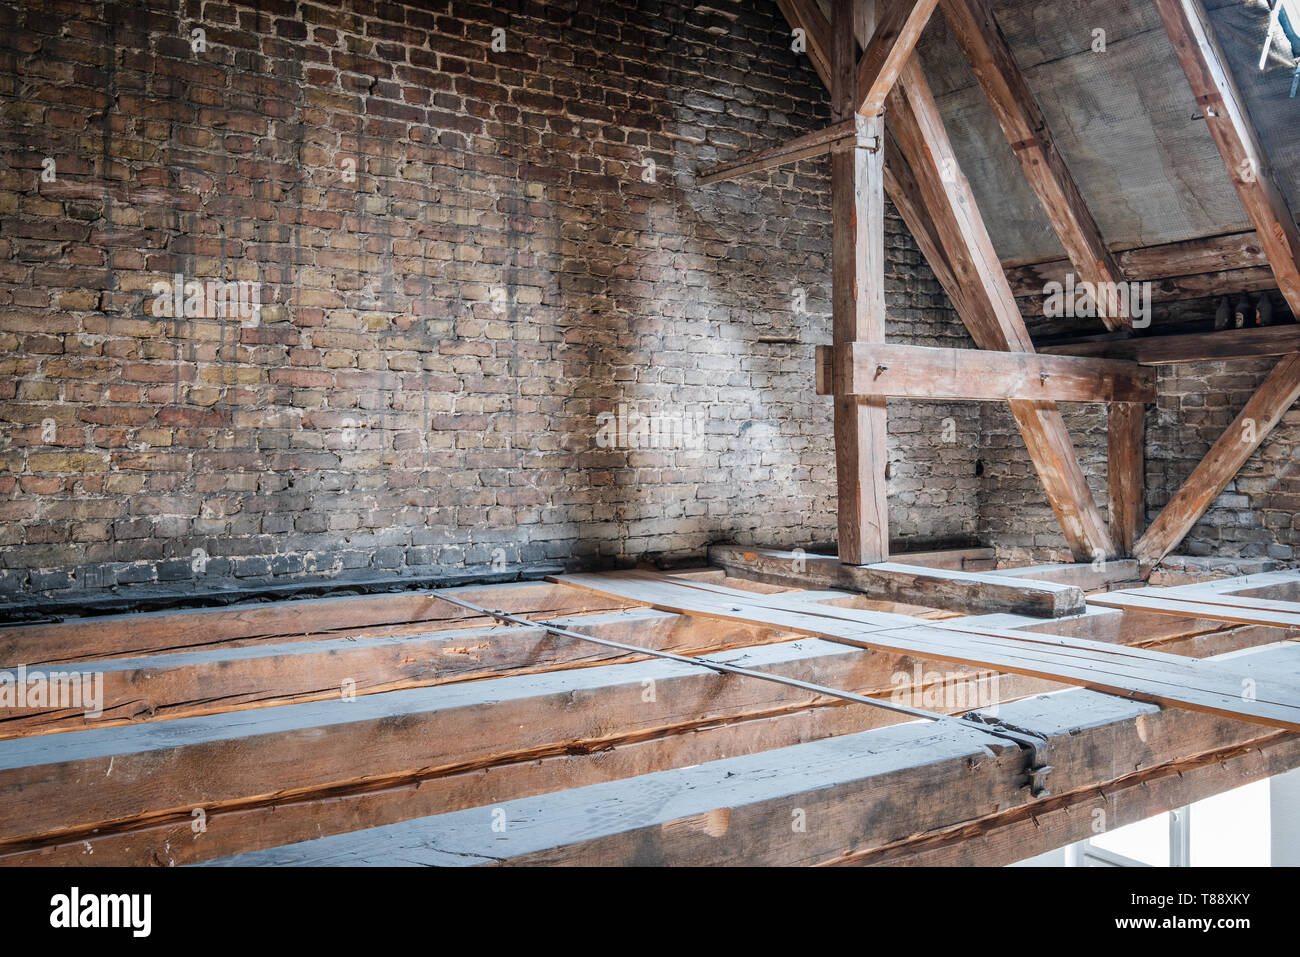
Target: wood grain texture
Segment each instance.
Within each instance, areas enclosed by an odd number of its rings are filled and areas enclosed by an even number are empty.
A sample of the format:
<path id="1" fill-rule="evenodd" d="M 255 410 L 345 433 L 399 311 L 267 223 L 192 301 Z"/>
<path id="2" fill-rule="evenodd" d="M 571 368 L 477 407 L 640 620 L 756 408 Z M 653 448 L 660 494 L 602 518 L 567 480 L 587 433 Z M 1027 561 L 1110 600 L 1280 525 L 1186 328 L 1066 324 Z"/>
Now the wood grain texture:
<path id="1" fill-rule="evenodd" d="M 879 15 L 858 64 L 856 86 L 856 111 L 866 116 L 875 118 L 883 112 L 886 100 L 937 5 L 937 0 L 878 0 L 885 10 Z"/>
<path id="2" fill-rule="evenodd" d="M 975 349 L 947 349 L 894 344 L 856 342 L 837 347 L 817 347 L 819 393 L 828 382 L 836 395 L 987 401 L 1030 400 L 1078 402 L 1153 403 L 1156 393 L 1155 374 L 1132 363 L 1024 353 L 1006 353 Z"/>
<path id="3" fill-rule="evenodd" d="M 496 834 L 485 824 L 488 808 L 482 807 L 226 859 L 220 865 L 352 865 L 394 862 L 461 865 L 797 865 L 857 862 L 872 851 L 933 836 L 1019 810 L 1025 818 L 1053 809 L 1052 799 L 1033 800 L 1025 787 L 1025 756 L 978 732 L 914 722 L 790 747 L 510 802 L 502 806 L 509 827 Z M 1059 795 L 1105 792 L 1132 775 L 1168 768 L 1173 775 L 1190 754 L 1268 746 L 1280 736 L 1239 722 L 1074 690 L 1025 700 L 999 708 L 998 718 L 1042 737 L 1054 770 L 1047 777 Z M 1250 670 L 1300 677 L 1295 647 L 1263 649 L 1249 655 Z M 1300 758 L 1295 750 L 1279 756 L 1272 766 L 1283 771 Z M 687 822 L 721 821 L 725 810 L 726 828 L 689 826 Z M 801 830 L 790 825 L 799 812 L 809 826 Z"/>
<path id="4" fill-rule="evenodd" d="M 1072 586 L 941 568 L 928 568 L 895 561 L 863 566 L 845 566 L 831 557 L 735 546 L 710 546 L 709 559 L 739 577 L 750 577 L 789 587 L 841 588 L 884 600 L 909 602 L 970 612 L 1012 612 L 1045 617 L 1058 617 L 1080 613 L 1085 605 L 1082 591 Z"/>
<path id="5" fill-rule="evenodd" d="M 752 173 L 829 153 L 838 141 L 857 136 L 856 121 L 846 120 L 824 129 L 794 139 L 775 147 L 745 155 L 733 161 L 717 165 L 702 172 L 697 176 L 697 185 L 707 185 L 721 181 L 733 179 Z"/>
<path id="6" fill-rule="evenodd" d="M 885 337 L 885 274 L 882 122 L 857 115 L 855 108 L 857 45 L 854 32 L 857 0 L 833 0 L 834 31 L 832 96 L 833 114 L 838 121 L 853 120 L 859 133 L 856 139 L 832 155 L 832 340 L 837 345 L 860 341 L 883 342 Z M 886 559 L 889 540 L 886 474 L 888 447 L 886 402 L 882 399 L 835 396 L 833 414 L 836 458 L 838 547 L 841 560 L 854 566 Z"/>
<path id="7" fill-rule="evenodd" d="M 1108 451 L 1107 468 L 1109 521 L 1116 546 L 1121 554 L 1129 556 L 1142 530 L 1145 514 L 1145 407 L 1138 403 L 1116 402 L 1108 406 Z"/>
<path id="8" fill-rule="evenodd" d="M 1045 345 L 1039 351 L 1045 354 L 1101 357 L 1134 361 L 1141 365 L 1159 365 L 1288 355 L 1300 351 L 1300 324 L 1287 324 L 1269 327 L 1245 328 L 1193 334 L 1153 336 L 1125 339 L 1101 339 Z"/>
<path id="9" fill-rule="evenodd" d="M 644 574 L 617 573 L 605 575 L 565 575 L 553 580 L 668 611 L 783 626 L 833 641 L 846 641 L 863 647 L 906 652 L 1011 673 L 1043 678 L 1123 696 L 1233 718 L 1287 730 L 1300 730 L 1300 683 L 1276 681 L 1271 678 L 1249 679 L 1229 666 L 1213 665 L 1151 650 L 1119 649 L 1105 643 L 981 627 L 973 632 L 961 620 L 902 625 L 896 617 L 854 610 L 801 607 L 796 599 L 783 596 L 754 596 L 719 586 L 679 584 Z"/>

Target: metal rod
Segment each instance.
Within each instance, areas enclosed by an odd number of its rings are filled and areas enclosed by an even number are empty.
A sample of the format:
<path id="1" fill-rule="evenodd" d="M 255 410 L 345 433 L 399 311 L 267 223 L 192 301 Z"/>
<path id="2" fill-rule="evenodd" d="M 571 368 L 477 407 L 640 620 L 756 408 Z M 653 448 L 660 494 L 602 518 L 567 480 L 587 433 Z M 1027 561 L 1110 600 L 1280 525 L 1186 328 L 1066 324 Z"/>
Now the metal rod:
<path id="1" fill-rule="evenodd" d="M 715 672 L 734 674 L 776 683 L 933 722 L 950 724 L 968 731 L 973 729 L 997 737 L 1009 740 L 1032 753 L 1034 766 L 1040 765 L 1042 740 L 1031 735 L 1012 730 L 992 727 L 981 721 L 967 721 L 944 714 L 932 712 L 792 678 L 746 668 L 697 656 L 688 656 L 596 637 L 568 630 L 546 622 L 539 622 L 498 610 L 491 610 L 443 593 L 439 598 L 482 615 L 507 623 L 542 629 L 548 633 L 634 653 L 709 669 Z M 1031 772 L 1045 769 L 1031 767 Z M 1035 793 L 1046 793 L 1044 788 Z"/>

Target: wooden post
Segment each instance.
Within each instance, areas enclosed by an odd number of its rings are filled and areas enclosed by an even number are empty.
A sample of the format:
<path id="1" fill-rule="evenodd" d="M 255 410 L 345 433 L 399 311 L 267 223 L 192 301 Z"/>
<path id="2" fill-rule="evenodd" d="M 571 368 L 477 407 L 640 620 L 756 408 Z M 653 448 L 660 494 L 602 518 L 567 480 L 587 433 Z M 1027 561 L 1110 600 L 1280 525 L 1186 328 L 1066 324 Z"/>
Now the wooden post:
<path id="1" fill-rule="evenodd" d="M 1110 528 L 1118 551 L 1123 556 L 1131 555 L 1134 544 L 1141 532 L 1144 515 L 1144 407 L 1141 403 L 1116 402 L 1108 405 L 1108 479 Z"/>
<path id="2" fill-rule="evenodd" d="M 832 336 L 834 345 L 847 345 L 856 341 L 883 342 L 885 330 L 883 146 L 879 119 L 860 116 L 856 111 L 857 45 L 854 28 L 868 6 L 859 0 L 835 0 L 832 63 L 832 96 L 835 121 L 854 120 L 859 135 L 838 145 L 832 157 L 833 254 Z M 882 561 L 888 557 L 888 522 L 885 469 L 888 461 L 885 399 L 835 395 L 834 424 L 838 494 L 839 559 L 848 564 L 866 564 Z"/>

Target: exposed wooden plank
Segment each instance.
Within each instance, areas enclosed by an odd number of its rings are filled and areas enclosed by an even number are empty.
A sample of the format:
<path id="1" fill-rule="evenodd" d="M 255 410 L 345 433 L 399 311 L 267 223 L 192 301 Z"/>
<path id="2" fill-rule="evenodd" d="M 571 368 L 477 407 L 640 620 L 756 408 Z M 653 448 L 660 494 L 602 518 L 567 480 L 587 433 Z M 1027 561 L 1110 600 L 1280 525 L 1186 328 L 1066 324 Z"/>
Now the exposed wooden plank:
<path id="1" fill-rule="evenodd" d="M 1015 612 L 1043 617 L 1057 617 L 1079 613 L 1084 607 L 1084 594 L 1076 587 L 992 575 L 889 562 L 863 566 L 845 566 L 832 557 L 718 544 L 709 548 L 709 560 L 739 577 L 751 577 L 796 587 L 841 588 L 862 593 L 871 597 L 974 612 L 989 611 Z"/>
<path id="2" fill-rule="evenodd" d="M 275 796 L 363 789 L 404 782 L 411 778 L 601 749 L 653 736 L 688 735 L 700 727 L 829 705 L 841 712 L 849 706 L 807 690 L 658 659 L 631 663 L 500 678 L 127 726 L 39 735 L 0 742 L 0 844 L 15 845 L 126 826 L 159 815 L 253 804 Z M 709 659 L 884 698 L 911 686 L 914 669 L 932 671 L 937 663 L 908 653 L 870 654 L 844 644 L 807 639 L 712 653 Z M 947 669 L 930 684 L 992 682 L 982 692 L 972 685 L 963 707 L 994 703 L 1013 688 L 1020 694 L 1046 690 L 1040 685 L 1010 682 L 969 669 Z M 835 730 L 859 730 L 903 720 L 898 714 L 854 704 L 858 713 L 850 724 L 832 723 Z M 93 789 L 77 785 L 93 779 Z"/>
<path id="3" fill-rule="evenodd" d="M 1025 786 L 1025 755 L 966 729 L 911 723 L 683 768 L 502 804 L 508 827 L 500 833 L 483 826 L 486 806 L 228 859 L 222 865 L 353 865 L 397 860 L 427 864 L 782 865 L 851 862 L 873 850 L 926 835 L 943 835 L 958 827 L 1022 807 L 1027 815 L 1053 808 L 1052 798 L 1032 800 Z M 1070 690 L 1000 707 L 997 718 L 1042 736 L 1054 770 L 1047 776 L 1055 794 L 1102 793 L 1131 775 L 1173 765 L 1190 755 L 1272 742 L 1280 737 L 1237 722 Z M 1291 680 L 1297 676 L 1295 648 L 1261 650 L 1249 656 L 1252 671 L 1284 671 Z M 1298 757 L 1294 751 L 1276 761 L 1276 770 L 1287 770 Z M 801 817 L 808 827 L 791 827 Z"/>
<path id="4" fill-rule="evenodd" d="M 1276 288 L 1276 282 L 1267 266 L 1267 259 L 1254 231 L 1238 232 L 1157 245 L 1119 250 L 1115 255 L 1122 273 L 1133 281 L 1149 281 L 1155 283 L 1173 279 L 1166 293 L 1175 293 L 1179 279 L 1208 274 L 1223 275 L 1227 274 L 1246 275 L 1262 267 L 1268 274 L 1268 285 L 1258 288 Z M 1067 258 L 1028 264 L 1018 264 L 1007 268 L 1008 279 L 1017 297 L 1040 296 L 1048 282 L 1064 283 L 1073 266 Z M 1222 288 L 1242 289 L 1238 283 L 1226 283 Z M 1159 299 L 1160 290 L 1155 288 L 1152 299 Z"/>
<path id="5" fill-rule="evenodd" d="M 1109 514 L 1112 535 L 1120 554 L 1129 555 L 1142 531 L 1145 508 L 1145 473 L 1144 469 L 1145 407 L 1140 403 L 1116 402 L 1108 406 L 1108 458 L 1107 467 Z"/>
<path id="6" fill-rule="evenodd" d="M 1300 324 L 1285 324 L 1280 326 L 1235 329 L 1193 334 L 1152 336 L 1115 340 L 1105 339 L 1042 345 L 1040 352 L 1047 354 L 1101 357 L 1134 361 L 1141 365 L 1156 365 L 1289 355 L 1300 351 Z"/>
<path id="7" fill-rule="evenodd" d="M 898 717 L 866 708 L 828 706 L 695 728 L 686 732 L 611 743 L 593 750 L 574 747 L 562 754 L 446 774 L 423 775 L 404 782 L 321 794 L 311 793 L 207 810 L 205 832 L 195 835 L 190 814 L 156 816 L 122 830 L 109 830 L 0 853 L 0 865 L 181 865 L 464 808 L 490 806 L 509 800 L 777 748 L 880 726 Z M 1047 621 L 1004 615 L 991 616 L 993 624 L 1005 628 L 1070 630 L 1086 637 L 1113 642 L 1158 641 L 1161 650 L 1199 657 L 1266 644 L 1287 635 L 1283 630 L 1250 626 L 1228 627 L 1220 623 L 1145 613 L 1093 608 L 1085 617 Z M 882 677 L 892 667 L 888 682 L 907 699 L 937 710 L 965 710 L 971 701 L 996 701 L 1001 707 L 1033 687 L 1033 680 L 1001 676 L 994 685 L 983 677 L 972 683 L 964 676 L 981 674 L 903 657 L 866 653 L 880 660 Z M 919 669 L 924 684 L 897 685 L 900 673 L 914 677 Z M 799 593 L 804 600 L 826 593 Z M 1041 681 L 1043 689 L 1059 686 Z"/>
<path id="8" fill-rule="evenodd" d="M 996 563 L 996 550 L 989 547 L 972 547 L 918 552 L 907 552 L 891 554 L 889 560 L 893 563 L 955 570 L 982 571 L 994 567 Z"/>
<path id="9" fill-rule="evenodd" d="M 639 573 L 557 576 L 556 581 L 650 605 L 661 610 L 777 625 L 831 640 L 882 650 L 902 651 L 1000 671 L 1052 680 L 1165 705 L 1212 713 L 1288 730 L 1300 730 L 1300 684 L 1261 678 L 1255 681 L 1257 697 L 1244 700 L 1245 677 L 1232 669 L 1150 650 L 1116 647 L 1105 643 L 983 628 L 977 634 L 960 620 L 896 626 L 897 616 L 840 608 L 801 606 L 796 597 L 756 596 L 714 586 L 677 583 Z"/>
<path id="10" fill-rule="evenodd" d="M 915 55 L 904 69 L 900 83 L 890 96 L 890 125 L 916 183 L 945 256 L 935 274 L 951 268 L 954 285 L 961 289 L 953 304 L 979 347 L 999 351 L 1033 352 L 1033 346 L 962 171 Z M 1096 505 L 1060 414 L 1052 403 L 1015 400 L 1010 406 L 1050 503 L 1072 552 L 1080 561 L 1111 557 L 1115 549 L 1108 530 Z"/>
<path id="11" fill-rule="evenodd" d="M 0 667 L 73 662 L 106 657 L 127 657 L 166 651 L 191 650 L 226 643 L 322 638 L 346 633 L 351 636 L 418 633 L 444 628 L 482 626 L 484 619 L 440 598 L 441 591 L 419 592 L 317 599 L 75 619 L 53 624 L 16 625 L 0 629 Z M 508 610 L 523 615 L 534 613 L 565 615 L 610 610 L 611 606 L 589 602 L 573 605 L 574 595 L 544 582 L 460 587 L 446 590 L 447 594 L 486 607 L 497 608 L 508 602 Z"/>
<path id="12" fill-rule="evenodd" d="M 883 342 L 885 337 L 885 276 L 882 122 L 877 118 L 866 119 L 855 112 L 855 85 L 857 50 L 854 28 L 858 0 L 833 0 L 832 109 L 837 121 L 853 120 L 858 136 L 846 147 L 838 149 L 832 157 L 832 338 L 835 345 L 863 341 Z M 886 400 L 837 395 L 833 413 L 836 457 L 838 548 L 841 561 L 856 565 L 884 560 L 889 555 L 888 508 L 885 471 L 888 461 Z"/>
<path id="13" fill-rule="evenodd" d="M 1300 230 L 1275 177 L 1252 120 L 1201 0 L 1154 0 L 1211 134 L 1224 160 L 1236 191 L 1255 229 L 1256 236 L 1277 279 L 1278 287 L 1296 316 L 1300 316 Z"/>
<path id="14" fill-rule="evenodd" d="M 1300 765 L 1300 737 L 1285 732 L 1241 744 L 1181 757 L 1157 768 L 1146 768 L 1097 787 L 1077 790 L 1024 807 L 991 814 L 956 827 L 914 838 L 835 861 L 841 866 L 1004 866 L 1085 839 L 1097 837 L 1099 822 L 1109 831 L 1290 770 Z"/>
<path id="15" fill-rule="evenodd" d="M 1136 560 L 1124 559 L 1098 563 L 1060 563 L 1002 568 L 990 571 L 989 574 L 1002 575 L 1037 581 L 1046 581 L 1078 587 L 1086 592 L 1103 589 L 1117 582 L 1130 582 L 1139 580 L 1139 569 Z"/>
<path id="16" fill-rule="evenodd" d="M 831 62 L 832 38 L 830 23 L 822 12 L 816 0 L 777 0 L 779 8 L 792 29 L 804 31 L 806 51 L 815 69 L 829 90 L 831 86 L 832 67 Z"/>
<path id="17" fill-rule="evenodd" d="M 1028 181 L 1081 280 L 1096 284 L 1119 284 L 1125 280 L 1055 143 L 1054 139 L 987 1 L 983 0 L 943 0 L 943 10 L 953 34 L 964 53 L 997 118 Z M 1122 296 L 1113 315 L 1106 302 L 1099 302 L 1099 312 L 1107 328 L 1114 330 L 1133 326 Z"/>
<path id="18" fill-rule="evenodd" d="M 697 176 L 697 184 L 704 185 L 736 178 L 751 173 L 829 153 L 837 142 L 857 137 L 856 121 L 850 119 L 835 124 L 825 129 L 796 138 L 778 146 L 745 155 L 735 160 L 712 167 Z"/>
<path id="19" fill-rule="evenodd" d="M 1155 374 L 1132 363 L 970 349 L 946 349 L 895 344 L 854 342 L 839 347 L 817 346 L 817 391 L 822 394 L 945 400 L 1005 401 L 1018 399 L 1054 401 L 1139 403 L 1156 401 Z"/>
<path id="20" fill-rule="evenodd" d="M 1291 355 L 1281 360 L 1255 394 L 1170 501 L 1134 547 L 1134 555 L 1145 565 L 1154 565 L 1177 546 L 1269 434 L 1300 395 L 1300 355 Z"/>
<path id="21" fill-rule="evenodd" d="M 1092 598 L 1093 603 L 1107 607 L 1144 610 L 1163 614 L 1268 626 L 1300 629 L 1300 604 L 1259 599 L 1241 598 L 1239 602 L 1228 602 L 1225 596 L 1218 598 L 1207 596 L 1200 600 L 1180 595 L 1162 594 L 1164 590 L 1147 588 L 1112 592 Z"/>
<path id="22" fill-rule="evenodd" d="M 892 89 L 937 5 L 937 0 L 883 0 L 884 8 L 883 14 L 879 16 L 861 57 L 857 67 L 856 111 L 866 116 L 875 117 L 883 112 L 887 96 Z"/>
<path id="23" fill-rule="evenodd" d="M 1150 303 L 1173 302 L 1248 292 L 1257 292 L 1276 289 L 1276 278 L 1267 265 L 1245 268 L 1147 280 L 1150 284 L 1149 295 Z M 1084 293 L 1076 281 L 1073 286 L 1069 275 L 1039 284 L 1027 285 L 1022 274 L 1013 279 L 1013 288 L 1023 313 L 1033 315 L 1047 315 L 1048 282 L 1060 282 L 1061 301 L 1066 304 Z"/>
<path id="24" fill-rule="evenodd" d="M 82 689 L 100 680 L 98 708 L 103 714 L 87 715 L 85 707 L 66 707 L 47 702 L 38 707 L 6 707 L 0 714 L 0 737 L 208 714 L 291 702 L 336 699 L 345 693 L 361 695 L 414 687 L 640 660 L 645 656 L 553 636 L 542 628 L 495 627 L 376 637 L 347 636 L 314 641 L 213 646 L 199 651 L 80 662 L 75 668 L 59 667 L 58 674 L 77 675 Z M 691 619 L 640 608 L 619 612 L 549 620 L 572 631 L 658 650 L 695 654 L 793 640 L 797 633 Z M 838 592 L 803 593 L 803 600 L 815 603 L 843 601 L 849 596 Z"/>

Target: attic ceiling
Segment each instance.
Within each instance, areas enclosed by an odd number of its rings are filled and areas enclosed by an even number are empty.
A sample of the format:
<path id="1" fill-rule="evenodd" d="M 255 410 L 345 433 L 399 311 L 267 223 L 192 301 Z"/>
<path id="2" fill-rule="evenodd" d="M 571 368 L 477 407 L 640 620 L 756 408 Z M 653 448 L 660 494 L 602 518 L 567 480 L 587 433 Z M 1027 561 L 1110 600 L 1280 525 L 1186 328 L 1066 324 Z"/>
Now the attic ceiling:
<path id="1" fill-rule="evenodd" d="M 1153 3 L 1086 0 L 1048 4 L 1033 0 L 992 0 L 996 16 L 1107 243 L 1114 249 L 1147 246 L 1251 229 Z M 917 47 L 958 157 L 969 179 L 1000 258 L 1009 266 L 1061 258 L 1065 253 L 1044 215 L 942 15 L 935 14 Z M 1257 66 L 1269 17 L 1265 0 L 1211 0 L 1206 5 L 1286 197 L 1294 209 L 1300 196 L 1300 165 L 1285 161 L 1300 148 L 1300 98 L 1289 99 L 1292 65 L 1275 52 L 1262 73 Z M 1105 30 L 1105 52 L 1092 51 L 1095 29 Z M 1284 39 L 1273 48 L 1290 52 Z"/>

